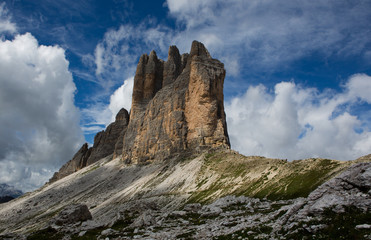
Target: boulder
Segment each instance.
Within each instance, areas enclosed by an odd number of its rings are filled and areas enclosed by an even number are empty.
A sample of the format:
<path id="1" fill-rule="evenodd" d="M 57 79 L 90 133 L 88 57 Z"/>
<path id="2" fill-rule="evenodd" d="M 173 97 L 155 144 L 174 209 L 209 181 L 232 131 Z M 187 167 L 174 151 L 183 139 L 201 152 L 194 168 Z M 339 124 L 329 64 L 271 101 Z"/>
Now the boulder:
<path id="1" fill-rule="evenodd" d="M 56 225 L 60 225 L 75 224 L 75 223 L 84 221 L 92 219 L 92 216 L 86 204 L 72 204 L 72 205 L 66 206 L 53 220 Z"/>

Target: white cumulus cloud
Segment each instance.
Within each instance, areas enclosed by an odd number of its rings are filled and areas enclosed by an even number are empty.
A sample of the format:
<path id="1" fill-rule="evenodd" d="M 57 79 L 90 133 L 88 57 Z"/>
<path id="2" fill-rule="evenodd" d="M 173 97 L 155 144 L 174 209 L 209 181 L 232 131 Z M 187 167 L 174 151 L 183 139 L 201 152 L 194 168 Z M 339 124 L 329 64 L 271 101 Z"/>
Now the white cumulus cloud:
<path id="1" fill-rule="evenodd" d="M 8 14 L 8 10 L 6 9 L 5 2 L 4 2 L 0 4 L 0 33 L 2 33 L 7 32 L 12 34 L 16 32 L 17 30 L 17 28 L 15 24 L 11 21 L 11 17 Z"/>
<path id="2" fill-rule="evenodd" d="M 124 81 L 123 85 L 114 91 L 110 97 L 110 100 L 108 104 L 96 103 L 82 110 L 82 114 L 88 124 L 82 127 L 85 134 L 93 134 L 100 131 L 104 130 L 110 123 L 114 122 L 117 114 L 121 108 L 125 108 L 128 111 L 130 111 L 132 98 L 132 94 L 134 81 L 134 77 L 130 77 Z"/>
<path id="3" fill-rule="evenodd" d="M 134 77 L 130 77 L 124 81 L 124 84 L 117 89 L 110 97 L 110 102 L 108 107 L 111 112 L 111 121 L 112 123 L 115 119 L 116 114 L 120 111 L 121 108 L 125 108 L 129 112 L 131 108 L 132 99 L 132 95 L 134 82 Z"/>
<path id="4" fill-rule="evenodd" d="M 350 90 L 348 94 L 350 98 L 359 98 L 368 103 L 371 104 L 371 86 L 370 81 L 371 83 L 371 77 L 367 75 L 363 74 L 355 74 L 346 85 L 347 89 Z"/>
<path id="5" fill-rule="evenodd" d="M 364 74 L 358 74 L 351 77 L 345 85 L 343 92 L 339 93 L 329 90 L 320 93 L 317 89 L 300 87 L 292 82 L 283 82 L 276 84 L 274 93 L 270 93 L 263 85 L 249 87 L 244 95 L 231 99 L 226 105 L 228 129 L 230 135 L 232 147 L 244 154 L 251 155 L 260 155 L 271 157 L 286 158 L 292 160 L 313 157 L 333 158 L 341 160 L 350 160 L 371 153 L 371 129 L 356 116 L 352 114 L 352 108 L 365 101 L 370 105 L 368 91 L 371 86 L 371 77 Z"/>
<path id="6" fill-rule="evenodd" d="M 79 126 L 80 117 L 79 111 L 74 104 L 74 95 L 76 88 L 68 68 L 69 63 L 65 57 L 65 51 L 57 46 L 47 46 L 39 45 L 36 39 L 28 33 L 23 35 L 17 35 L 12 41 L 6 40 L 0 41 L 0 113 L 0 150 L 0 182 L 4 182 L 26 191 L 31 190 L 39 186 L 50 178 L 53 172 L 70 159 L 83 140 L 82 132 Z"/>

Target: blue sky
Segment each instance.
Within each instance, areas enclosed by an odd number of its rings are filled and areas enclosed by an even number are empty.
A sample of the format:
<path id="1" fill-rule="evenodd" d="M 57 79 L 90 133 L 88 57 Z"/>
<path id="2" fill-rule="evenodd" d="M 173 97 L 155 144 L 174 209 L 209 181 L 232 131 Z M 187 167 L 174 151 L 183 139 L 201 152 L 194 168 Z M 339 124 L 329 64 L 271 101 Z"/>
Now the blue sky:
<path id="1" fill-rule="evenodd" d="M 96 132 L 104 129 L 121 107 L 130 108 L 132 83 L 136 65 L 141 54 L 148 53 L 154 48 L 160 58 L 166 59 L 169 45 L 177 45 L 181 52 L 188 52 L 192 41 L 198 40 L 204 43 L 213 57 L 222 61 L 227 71 L 224 88 L 228 128 L 233 148 L 244 154 L 291 159 L 319 157 L 349 160 L 371 153 L 371 13 L 371 1 L 309 1 L 300 0 L 281 3 L 276 1 L 240 0 L 223 1 L 219 0 L 197 0 L 135 1 L 123 0 L 101 1 L 42 0 L 38 1 L 8 0 L 0 2 L 0 85 L 0 109 L 3 114 L 0 118 L 0 134 L 5 137 L 0 142 L 0 182 L 12 184 L 24 190 L 30 190 L 41 185 L 64 163 L 72 157 L 75 152 L 85 141 L 92 143 Z"/>

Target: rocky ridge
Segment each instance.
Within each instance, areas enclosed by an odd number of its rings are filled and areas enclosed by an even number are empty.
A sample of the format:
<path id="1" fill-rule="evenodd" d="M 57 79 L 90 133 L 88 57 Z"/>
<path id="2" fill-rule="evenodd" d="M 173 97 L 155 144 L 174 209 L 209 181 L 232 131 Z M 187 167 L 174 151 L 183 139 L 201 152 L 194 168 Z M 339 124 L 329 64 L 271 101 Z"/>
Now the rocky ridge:
<path id="1" fill-rule="evenodd" d="M 180 153 L 188 154 L 212 148 L 229 148 L 230 146 L 223 103 L 223 87 L 225 72 L 223 63 L 211 57 L 208 51 L 202 43 L 194 41 L 191 47 L 190 53 L 180 54 L 176 46 L 170 46 L 167 61 L 159 60 L 155 51 L 141 56 L 135 73 L 130 116 L 125 109 L 121 109 L 116 117 L 116 121 L 108 126 L 106 130 L 98 133 L 94 139 L 94 144 L 91 148 L 85 143 L 72 159 L 63 166 L 53 177 L 50 182 L 60 179 L 107 156 L 113 154 L 113 158 L 120 157 L 127 163 L 136 164 L 151 161 L 160 161 Z"/>
<path id="2" fill-rule="evenodd" d="M 116 116 L 115 122 L 111 123 L 106 129 L 105 131 L 102 131 L 96 134 L 93 146 L 89 148 L 87 143 L 83 144 L 76 154 L 74 155 L 72 159 L 62 166 L 60 170 L 53 175 L 49 182 L 54 182 L 75 172 L 87 166 L 92 164 L 105 157 L 112 155 L 117 147 L 116 154 L 122 153 L 118 149 L 122 149 L 122 138 L 126 131 L 127 126 L 129 121 L 129 115 L 126 109 L 122 108 Z"/>

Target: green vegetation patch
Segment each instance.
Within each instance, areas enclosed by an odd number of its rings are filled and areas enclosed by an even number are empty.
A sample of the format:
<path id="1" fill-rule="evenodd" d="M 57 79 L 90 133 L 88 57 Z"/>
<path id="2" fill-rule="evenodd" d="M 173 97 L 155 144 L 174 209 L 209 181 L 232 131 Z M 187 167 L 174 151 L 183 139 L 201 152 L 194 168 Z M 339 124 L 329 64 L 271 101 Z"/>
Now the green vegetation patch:
<path id="1" fill-rule="evenodd" d="M 186 219 L 194 225 L 201 225 L 206 223 L 205 219 L 207 218 L 201 217 L 201 215 L 197 213 L 189 213 L 186 215 Z"/>
<path id="2" fill-rule="evenodd" d="M 288 174 L 283 175 L 281 174 L 276 175 L 272 180 L 268 180 L 269 171 L 267 174 L 263 174 L 260 178 L 249 185 L 246 185 L 234 192 L 235 195 L 242 195 L 260 198 L 267 198 L 271 200 L 283 200 L 292 199 L 300 197 L 306 197 L 319 186 L 336 174 L 340 172 L 340 163 L 335 161 L 324 159 L 318 159 L 316 165 L 309 169 L 305 169 L 306 161 L 301 161 L 289 163 L 285 166 L 288 170 L 289 168 Z"/>
<path id="3" fill-rule="evenodd" d="M 212 197 L 214 194 L 222 189 L 222 190 L 227 191 L 228 187 L 225 186 L 221 184 L 215 183 L 208 188 L 208 189 L 200 191 L 194 192 L 190 198 L 189 199 L 187 203 L 209 203 L 214 200 Z"/>
<path id="4" fill-rule="evenodd" d="M 341 162 L 327 159 L 311 159 L 288 162 L 284 160 L 274 159 L 270 159 L 262 157 L 247 157 L 237 154 L 233 154 L 226 152 L 213 152 L 205 155 L 204 163 L 201 169 L 197 185 L 197 189 L 190 197 L 188 202 L 210 203 L 217 198 L 229 195 L 255 197 L 260 199 L 265 198 L 272 200 L 284 200 L 307 196 L 320 185 L 343 170 L 345 166 Z M 210 181 L 206 176 L 212 175 L 213 183 L 205 188 Z M 236 184 L 236 179 L 240 180 Z"/>
<path id="5" fill-rule="evenodd" d="M 82 173 L 82 175 L 85 175 L 99 168 L 101 166 L 97 165 L 93 167 L 85 172 Z"/>
<path id="6" fill-rule="evenodd" d="M 332 177 L 339 171 L 333 173 L 334 169 L 335 169 L 341 164 L 330 160 L 317 160 L 318 162 L 315 167 L 303 171 L 304 166 L 300 166 L 295 172 L 294 170 L 292 174 L 286 176 L 278 181 L 276 185 L 270 186 L 256 193 L 255 197 L 266 197 L 271 200 L 286 199 L 292 199 L 300 197 L 306 197 L 320 185 Z"/>

